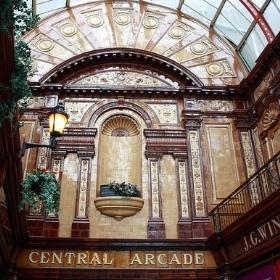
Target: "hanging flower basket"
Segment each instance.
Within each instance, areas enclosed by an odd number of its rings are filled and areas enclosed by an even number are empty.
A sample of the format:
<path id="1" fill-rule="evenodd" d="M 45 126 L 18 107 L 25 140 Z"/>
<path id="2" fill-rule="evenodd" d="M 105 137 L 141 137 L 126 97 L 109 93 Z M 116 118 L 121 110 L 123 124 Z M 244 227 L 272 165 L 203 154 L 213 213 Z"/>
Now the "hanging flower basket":
<path id="1" fill-rule="evenodd" d="M 22 184 L 22 199 L 19 206 L 19 210 L 23 210 L 26 204 L 30 205 L 31 210 L 32 214 L 40 214 L 44 213 L 49 214 L 56 214 L 59 205 L 60 197 L 60 188 L 59 183 L 56 179 L 53 173 L 45 169 L 35 169 L 33 173 L 27 173 L 25 178 Z"/>

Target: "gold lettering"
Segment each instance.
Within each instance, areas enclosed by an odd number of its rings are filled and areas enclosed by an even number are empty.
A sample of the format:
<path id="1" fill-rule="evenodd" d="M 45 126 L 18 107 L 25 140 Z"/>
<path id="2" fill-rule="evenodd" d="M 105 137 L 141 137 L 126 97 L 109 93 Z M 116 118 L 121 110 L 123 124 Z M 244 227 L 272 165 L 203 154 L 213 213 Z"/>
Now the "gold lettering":
<path id="1" fill-rule="evenodd" d="M 243 237 L 245 243 L 245 247 L 244 250 L 247 251 L 249 250 L 249 247 L 247 241 L 246 236 Z"/>
<path id="2" fill-rule="evenodd" d="M 75 257 L 75 253 L 71 252 L 69 253 L 65 253 L 65 257 L 67 258 L 67 264 L 71 264 L 72 262 L 72 257 Z"/>
<path id="3" fill-rule="evenodd" d="M 39 253 L 37 252 L 31 252 L 29 255 L 29 261 L 32 263 L 37 263 L 38 261 L 38 259 L 36 258 L 36 260 L 33 259 L 33 255 L 37 255 L 35 256 L 38 257 L 39 255 Z"/>
<path id="4" fill-rule="evenodd" d="M 162 265 L 168 264 L 167 263 L 167 258 L 166 254 L 159 254 L 157 258 L 158 263 Z M 164 262 L 162 259 L 163 257 L 165 260 Z"/>
<path id="5" fill-rule="evenodd" d="M 103 261 L 104 265 L 109 265 L 113 263 L 113 259 L 110 260 L 110 262 L 108 262 L 108 253 L 104 253 L 103 257 Z"/>
<path id="6" fill-rule="evenodd" d="M 134 264 L 132 263 L 137 262 L 139 264 L 143 264 L 141 261 L 139 256 L 137 252 L 133 257 L 133 258 L 130 263 L 130 264 Z"/>
<path id="7" fill-rule="evenodd" d="M 204 264 L 204 257 L 203 253 L 195 253 L 195 264 L 200 265 Z"/>
<path id="8" fill-rule="evenodd" d="M 266 229 L 265 225 L 262 225 L 262 226 L 257 229 L 257 230 L 259 233 L 263 240 L 267 238 Z"/>
<path id="9" fill-rule="evenodd" d="M 269 231 L 271 236 L 275 235 L 274 234 L 271 227 L 270 222 L 272 221 L 270 221 L 267 223 Z"/>
<path id="10" fill-rule="evenodd" d="M 57 253 L 53 252 L 52 256 L 52 260 L 51 263 L 55 263 L 55 258 L 57 262 L 61 264 L 62 262 L 62 253 L 61 251 L 58 257 Z"/>
<path id="11" fill-rule="evenodd" d="M 77 260 L 78 258 L 77 263 L 78 265 L 83 264 L 81 263 L 86 264 L 87 264 L 86 259 L 88 256 L 86 253 L 80 253 L 80 251 L 77 255 Z"/>
<path id="12" fill-rule="evenodd" d="M 275 231 L 275 233 L 277 233 L 277 229 L 278 228 L 279 229 L 280 228 L 280 224 L 278 220 L 278 222 L 274 219 L 272 219 L 272 222 L 275 226 L 274 227 Z M 277 227 L 276 229 L 275 225 L 276 227 L 277 225 Z"/>
<path id="13" fill-rule="evenodd" d="M 250 238 L 251 242 L 253 245 L 257 245 L 258 240 L 257 239 L 255 236 L 256 234 L 253 230 L 250 234 Z"/>
<path id="14" fill-rule="evenodd" d="M 48 252 L 41 252 L 40 264 L 41 263 L 48 263 L 49 261 L 49 257 L 50 253 Z"/>
<path id="15" fill-rule="evenodd" d="M 132 265 L 137 265 L 139 266 L 144 265 L 152 267 L 153 266 L 162 266 L 166 267 L 174 265 L 204 265 L 205 261 L 205 253 L 201 251 L 190 251 L 178 253 L 173 251 L 161 251 L 147 252 L 143 251 L 139 252 L 119 252 L 121 261 L 115 263 L 114 259 L 115 257 L 114 251 L 81 251 L 75 250 L 71 251 L 55 250 L 49 250 L 47 251 L 29 251 L 28 258 L 29 265 L 40 264 L 54 264 L 60 267 L 69 266 L 77 266 L 84 267 L 85 265 L 100 266 L 125 267 Z M 245 249 L 249 250 L 251 247 L 261 241 L 258 239 L 265 236 L 259 236 L 260 232 L 257 230 L 250 233 L 247 238 L 243 237 L 245 244 Z M 129 260 L 125 257 L 130 256 Z M 269 234 L 268 229 L 266 233 Z"/>
<path id="16" fill-rule="evenodd" d="M 94 263 L 94 266 L 96 264 L 101 265 L 102 263 L 99 258 L 98 254 L 97 253 L 93 253 L 92 258 L 90 262 L 90 264 Z"/>
<path id="17" fill-rule="evenodd" d="M 174 262 L 177 264 L 181 264 L 181 262 L 179 260 L 177 255 L 175 254 L 173 254 L 171 259 L 169 263 L 170 264 L 172 264 Z"/>
<path id="18" fill-rule="evenodd" d="M 152 254 L 145 254 L 145 264 L 149 264 L 150 263 L 154 265 L 155 264 L 154 259 L 154 255 Z"/>
<path id="19" fill-rule="evenodd" d="M 183 254 L 183 261 L 184 259 L 183 264 L 187 265 L 192 264 L 193 260 L 193 256 L 190 254 Z"/>

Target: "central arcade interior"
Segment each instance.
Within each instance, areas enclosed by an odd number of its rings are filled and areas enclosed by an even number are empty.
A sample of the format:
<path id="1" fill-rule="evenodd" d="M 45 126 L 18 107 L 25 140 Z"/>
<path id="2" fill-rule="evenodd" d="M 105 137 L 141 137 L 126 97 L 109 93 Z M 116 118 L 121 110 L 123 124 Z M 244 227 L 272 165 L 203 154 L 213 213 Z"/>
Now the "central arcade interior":
<path id="1" fill-rule="evenodd" d="M 17 140 L 48 145 L 51 139 L 47 116 L 61 101 L 69 118 L 66 126 L 54 149 L 39 147 L 27 149 L 20 161 L 22 180 L 36 168 L 51 171 L 60 183 L 60 200 L 57 212 L 45 214 L 41 203 L 35 213 L 27 204 L 23 211 L 18 211 L 22 188 L 19 183 L 11 189 L 7 180 L 3 184 L 1 205 L 2 243 L 7 243 L 6 256 L 12 262 L 3 269 L 6 279 L 252 279 L 277 279 L 279 215 L 277 208 L 279 180 L 279 151 L 280 147 L 279 110 L 279 36 L 273 35 L 274 39 L 264 51 L 250 72 L 230 42 L 200 21 L 173 9 L 141 1 L 93 1 L 88 3 L 62 9 L 42 19 L 34 29 L 24 35 L 23 40 L 31 48 L 34 74 L 29 80 L 33 95 L 22 118 L 24 125 L 19 131 Z M 126 182 L 140 187 L 140 197 L 128 197 L 102 194 L 102 188 L 112 182 Z M 7 129 L 4 125 L 1 140 L 7 139 Z M 14 231 L 21 237 L 19 243 L 14 242 Z M 17 225 L 11 218 L 16 217 Z"/>

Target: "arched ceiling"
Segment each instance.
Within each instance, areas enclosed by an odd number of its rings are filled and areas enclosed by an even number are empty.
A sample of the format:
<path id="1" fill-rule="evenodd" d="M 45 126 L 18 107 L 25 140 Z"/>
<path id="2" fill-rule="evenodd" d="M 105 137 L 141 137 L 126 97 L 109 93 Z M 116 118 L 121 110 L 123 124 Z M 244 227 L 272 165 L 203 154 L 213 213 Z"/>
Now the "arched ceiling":
<path id="1" fill-rule="evenodd" d="M 47 82 L 46 77 L 55 76 L 57 72 L 64 72 L 59 68 L 64 67 L 70 61 L 72 66 L 76 58 L 84 54 L 89 54 L 112 49 L 125 49 L 126 55 L 130 50 L 140 50 L 147 53 L 150 58 L 153 54 L 168 62 L 166 67 L 171 67 L 173 63 L 180 66 L 183 72 L 191 73 L 194 83 L 199 83 L 203 86 L 215 86 L 238 85 L 247 74 L 247 70 L 238 55 L 229 43 L 204 24 L 192 18 L 184 16 L 176 11 L 160 6 L 137 1 L 96 1 L 81 5 L 63 10 L 44 19 L 39 23 L 37 28 L 28 33 L 24 38 L 31 48 L 34 59 L 34 66 L 35 74 L 29 81 L 36 83 Z M 94 77 L 95 73 L 93 69 L 97 65 L 93 64 L 88 70 Z M 129 70 L 126 65 L 119 70 Z M 102 59 L 97 64 L 102 65 Z M 157 76 L 161 73 L 153 73 Z M 71 80 L 66 81 L 71 84 Z"/>
<path id="2" fill-rule="evenodd" d="M 213 29 L 229 41 L 233 45 L 244 61 L 250 70 L 255 66 L 257 59 L 263 50 L 274 38 L 280 31 L 280 0 L 187 0 L 133 0 L 139 3 L 145 2 L 168 7 L 183 13 L 200 21 L 207 26 Z M 47 16 L 60 10 L 67 7 L 74 7 L 78 5 L 92 2 L 98 2 L 100 1 L 80 0 L 28 0 L 27 2 L 33 10 L 34 14 L 38 14 L 42 19 Z M 125 7 L 126 3 L 120 0 L 115 0 L 114 3 L 119 3 Z"/>

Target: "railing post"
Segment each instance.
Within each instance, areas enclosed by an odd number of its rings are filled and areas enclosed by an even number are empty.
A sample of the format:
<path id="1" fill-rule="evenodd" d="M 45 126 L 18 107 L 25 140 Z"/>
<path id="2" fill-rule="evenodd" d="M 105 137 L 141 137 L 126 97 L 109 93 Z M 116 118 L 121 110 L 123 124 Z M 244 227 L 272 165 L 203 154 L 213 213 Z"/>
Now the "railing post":
<path id="1" fill-rule="evenodd" d="M 215 232 L 220 232 L 221 230 L 220 216 L 218 212 L 215 212 L 213 215 L 214 222 L 214 226 Z"/>

